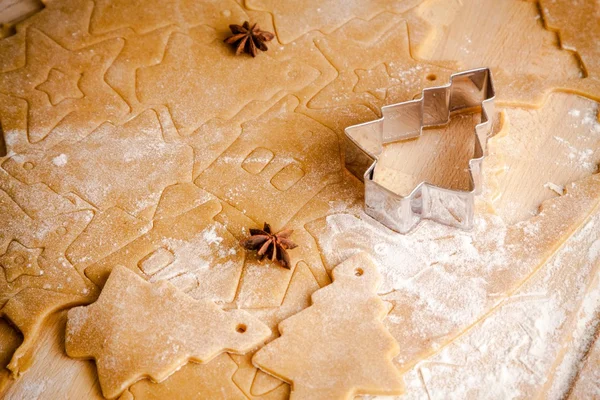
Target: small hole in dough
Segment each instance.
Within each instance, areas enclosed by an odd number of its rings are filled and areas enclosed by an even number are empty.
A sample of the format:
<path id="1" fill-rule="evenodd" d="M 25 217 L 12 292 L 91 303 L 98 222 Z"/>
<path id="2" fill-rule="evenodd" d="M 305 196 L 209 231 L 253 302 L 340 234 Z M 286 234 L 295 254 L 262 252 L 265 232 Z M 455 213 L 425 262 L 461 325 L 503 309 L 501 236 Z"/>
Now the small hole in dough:
<path id="1" fill-rule="evenodd" d="M 26 170 L 32 170 L 34 168 L 34 164 L 30 162 L 26 162 L 23 164 L 23 168 Z"/>
<path id="2" fill-rule="evenodd" d="M 364 272 L 363 269 L 359 268 L 356 268 L 355 271 L 355 276 L 359 277 L 362 276 Z"/>
<path id="3" fill-rule="evenodd" d="M 247 326 L 244 324 L 238 324 L 236 328 L 236 332 L 241 333 L 245 333 L 247 329 Z"/>
<path id="4" fill-rule="evenodd" d="M 430 74 L 426 76 L 427 80 L 431 81 L 435 81 L 437 78 L 438 77 L 434 74 Z"/>
<path id="5" fill-rule="evenodd" d="M 25 262 L 25 258 L 22 256 L 17 256 L 14 258 L 14 262 L 19 265 L 24 263 Z"/>

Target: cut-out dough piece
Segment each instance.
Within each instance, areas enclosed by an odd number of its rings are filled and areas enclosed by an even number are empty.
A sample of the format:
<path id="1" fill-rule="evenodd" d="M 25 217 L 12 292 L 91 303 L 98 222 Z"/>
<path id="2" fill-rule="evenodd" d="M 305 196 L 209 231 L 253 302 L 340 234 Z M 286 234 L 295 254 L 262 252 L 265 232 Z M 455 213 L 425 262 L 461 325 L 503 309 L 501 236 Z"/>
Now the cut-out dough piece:
<path id="1" fill-rule="evenodd" d="M 148 377 L 159 383 L 189 361 L 207 362 L 224 351 L 243 353 L 250 351 L 270 335 L 270 329 L 245 311 L 239 310 L 224 312 L 210 300 L 197 301 L 179 291 L 168 282 L 148 283 L 126 267 L 116 266 L 111 274 L 97 302 L 89 306 L 73 308 L 69 311 L 66 333 L 66 350 L 68 355 L 75 358 L 95 358 L 100 382 L 105 397 L 114 398 L 139 379 Z"/>
<path id="2" fill-rule="evenodd" d="M 280 337 L 259 350 L 253 358 L 253 363 L 263 370 L 292 384 L 291 399 L 349 399 L 361 394 L 395 395 L 403 393 L 403 378 L 392 362 L 392 358 L 398 353 L 400 347 L 383 325 L 388 309 L 376 293 L 382 278 L 375 265 L 366 254 L 360 253 L 336 267 L 333 272 L 334 283 L 314 293 L 312 297 L 313 305 L 279 324 Z"/>

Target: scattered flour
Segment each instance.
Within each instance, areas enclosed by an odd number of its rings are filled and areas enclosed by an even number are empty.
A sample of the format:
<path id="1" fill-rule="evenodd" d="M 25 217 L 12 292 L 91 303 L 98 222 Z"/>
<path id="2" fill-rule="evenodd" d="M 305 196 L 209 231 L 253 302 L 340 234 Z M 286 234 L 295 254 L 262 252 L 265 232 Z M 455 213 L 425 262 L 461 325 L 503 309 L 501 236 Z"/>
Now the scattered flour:
<path id="1" fill-rule="evenodd" d="M 52 159 L 52 163 L 56 166 L 61 167 L 67 164 L 68 158 L 66 154 L 63 153 L 57 156 Z"/>
<path id="2" fill-rule="evenodd" d="M 384 300 L 395 302 L 395 307 L 385 321 L 402 348 L 398 360 L 402 366 L 413 360 L 422 360 L 405 375 L 407 386 L 407 399 L 457 399 L 474 398 L 497 399 L 535 397 L 547 377 L 556 381 L 572 382 L 564 376 L 577 370 L 580 353 L 561 359 L 561 346 L 583 347 L 591 338 L 582 334 L 571 342 L 568 336 L 583 318 L 575 316 L 581 307 L 594 311 L 600 309 L 600 304 L 582 305 L 590 275 L 599 262 L 600 248 L 599 216 L 587 224 L 574 236 L 522 287 L 512 294 L 496 291 L 498 281 L 521 263 L 537 263 L 537 258 L 528 254 L 541 228 L 535 219 L 517 224 L 524 237 L 518 242 L 508 242 L 508 227 L 500 218 L 490 214 L 480 213 L 471 232 L 459 231 L 425 220 L 410 235 L 397 235 L 363 214 L 358 215 L 335 214 L 309 224 L 306 229 L 316 238 L 326 266 L 330 269 L 358 251 L 366 251 L 376 260 L 384 279 L 380 292 Z M 422 348 L 411 343 L 425 341 L 434 353 L 431 357 L 422 357 Z M 465 334 L 456 338 L 448 337 L 458 326 L 467 329 Z M 549 394 L 547 398 L 558 399 L 564 388 Z M 396 307 L 412 309 L 408 314 Z M 556 359 L 561 361 L 560 368 L 555 366 Z M 496 309 L 485 317 L 490 307 Z"/>
<path id="3" fill-rule="evenodd" d="M 597 248 L 600 234 L 595 229 L 600 217 L 596 218 L 577 234 L 528 282 L 499 306 L 496 310 L 432 356 L 421 360 L 404 375 L 408 393 L 401 399 L 462 399 L 471 398 L 494 399 L 534 398 L 561 399 L 569 389 L 581 364 L 581 360 L 593 337 L 596 327 L 592 322 L 600 309 L 600 294 L 598 278 L 593 287 L 589 288 L 590 276 L 598 275 L 600 258 L 596 249 L 591 257 L 585 250 L 593 242 L 592 248 Z"/>

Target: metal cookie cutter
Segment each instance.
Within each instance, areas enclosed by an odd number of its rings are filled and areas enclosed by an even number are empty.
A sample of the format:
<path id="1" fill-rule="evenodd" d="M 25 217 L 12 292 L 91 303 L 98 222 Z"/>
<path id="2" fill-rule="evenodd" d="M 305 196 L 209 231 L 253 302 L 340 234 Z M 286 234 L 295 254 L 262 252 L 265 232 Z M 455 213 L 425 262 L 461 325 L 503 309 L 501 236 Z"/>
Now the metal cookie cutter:
<path id="1" fill-rule="evenodd" d="M 381 119 L 346 128 L 345 164 L 347 169 L 365 183 L 365 212 L 395 232 L 406 233 L 418 224 L 421 219 L 431 219 L 447 225 L 470 229 L 473 223 L 475 195 L 480 194 L 482 187 L 482 162 L 486 152 L 487 139 L 491 135 L 493 123 L 495 94 L 490 69 L 482 68 L 451 75 L 449 84 L 443 86 L 424 89 L 421 98 L 414 100 L 383 107 Z M 469 160 L 470 184 L 468 191 L 450 189 L 423 182 L 419 183 L 408 196 L 404 197 L 389 190 L 373 180 L 374 169 L 385 144 L 414 138 L 421 135 L 423 127 L 441 126 L 448 123 L 452 112 L 475 107 L 481 107 L 481 122 L 475 128 L 475 143 L 473 157 Z"/>

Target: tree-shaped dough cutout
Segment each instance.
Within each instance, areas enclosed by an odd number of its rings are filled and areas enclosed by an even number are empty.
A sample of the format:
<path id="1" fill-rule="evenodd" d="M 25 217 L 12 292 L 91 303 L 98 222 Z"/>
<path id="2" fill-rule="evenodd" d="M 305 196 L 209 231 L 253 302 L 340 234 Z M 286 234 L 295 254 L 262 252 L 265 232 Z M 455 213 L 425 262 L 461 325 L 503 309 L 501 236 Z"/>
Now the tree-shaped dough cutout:
<path id="1" fill-rule="evenodd" d="M 291 399 L 350 399 L 357 395 L 397 395 L 402 393 L 404 387 L 401 374 L 391 361 L 399 352 L 399 346 L 382 322 L 389 311 L 376 292 L 382 278 L 373 262 L 365 253 L 359 253 L 336 267 L 333 271 L 333 283 L 312 294 L 312 306 L 279 323 L 280 337 L 259 350 L 253 358 L 254 365 L 268 373 L 288 382 L 292 385 Z"/>
<path id="2" fill-rule="evenodd" d="M 195 300 L 179 290 L 170 283 L 163 281 L 151 284 L 126 267 L 117 266 L 112 271 L 97 301 L 89 306 L 69 309 L 66 333 L 66 353 L 73 358 L 92 358 L 96 360 L 100 384 L 105 398 L 115 398 L 136 381 L 148 377 L 157 382 L 161 382 L 189 361 L 206 363 L 224 351 L 243 354 L 254 349 L 270 336 L 271 330 L 256 318 L 242 310 L 223 311 L 211 300 Z"/>

